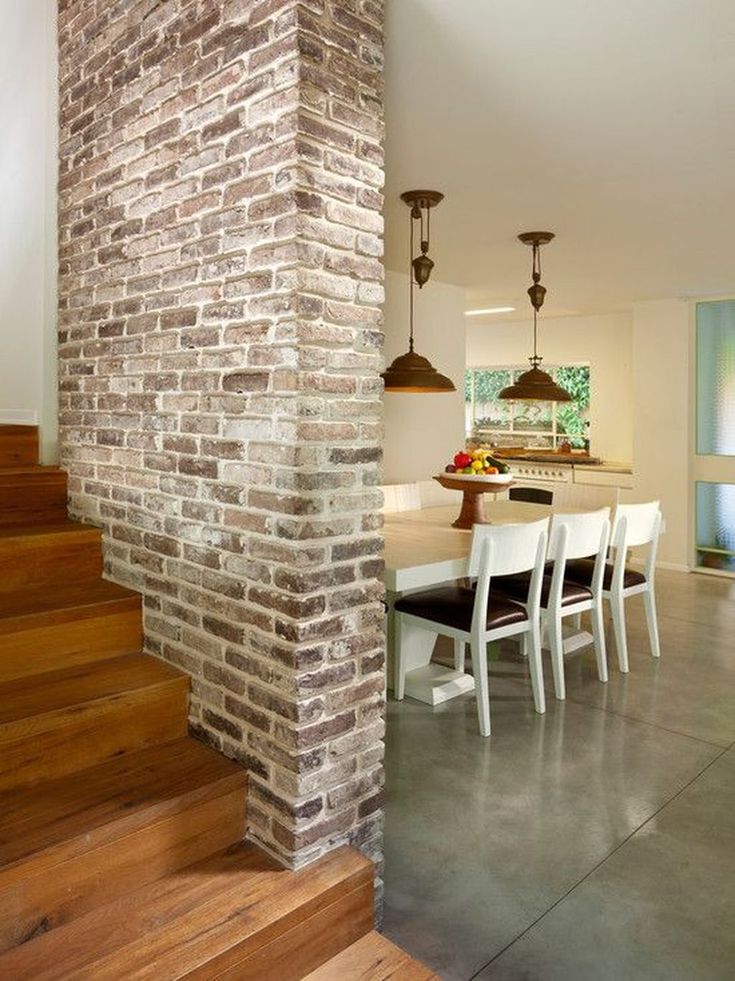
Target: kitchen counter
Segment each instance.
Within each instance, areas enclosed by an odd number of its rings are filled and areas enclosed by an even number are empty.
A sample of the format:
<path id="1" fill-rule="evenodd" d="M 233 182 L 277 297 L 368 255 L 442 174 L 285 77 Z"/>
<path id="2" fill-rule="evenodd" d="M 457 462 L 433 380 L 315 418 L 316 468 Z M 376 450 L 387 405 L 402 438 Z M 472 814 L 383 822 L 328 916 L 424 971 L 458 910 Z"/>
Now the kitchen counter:
<path id="1" fill-rule="evenodd" d="M 580 472 L 591 472 L 629 474 L 633 473 L 632 464 L 612 461 L 603 461 L 599 463 L 581 463 L 557 462 L 549 458 L 542 460 L 519 457 L 503 458 L 503 462 L 512 468 L 516 464 L 527 464 L 531 463 L 536 467 L 546 467 L 555 469 L 576 470 Z"/>
<path id="2" fill-rule="evenodd" d="M 604 461 L 598 464 L 584 464 L 584 470 L 594 471 L 606 473 L 633 474 L 633 469 L 632 464 L 619 462 Z"/>
<path id="3" fill-rule="evenodd" d="M 593 456 L 587 457 L 573 454 L 557 454 L 540 450 L 534 451 L 531 447 L 522 452 L 514 451 L 504 452 L 502 448 L 489 449 L 490 453 L 510 466 L 516 463 L 557 468 L 572 468 L 587 471 L 593 471 L 604 473 L 633 474 L 632 464 L 618 461 L 603 460 Z"/>
<path id="4" fill-rule="evenodd" d="M 521 453 L 506 454 L 501 450 L 497 450 L 493 454 L 496 458 L 508 461 L 516 461 L 536 463 L 547 463 L 553 465 L 582 465 L 586 466 L 600 464 L 604 461 L 599 458 L 579 453 L 553 453 L 546 451 L 535 451 L 531 450 Z"/>

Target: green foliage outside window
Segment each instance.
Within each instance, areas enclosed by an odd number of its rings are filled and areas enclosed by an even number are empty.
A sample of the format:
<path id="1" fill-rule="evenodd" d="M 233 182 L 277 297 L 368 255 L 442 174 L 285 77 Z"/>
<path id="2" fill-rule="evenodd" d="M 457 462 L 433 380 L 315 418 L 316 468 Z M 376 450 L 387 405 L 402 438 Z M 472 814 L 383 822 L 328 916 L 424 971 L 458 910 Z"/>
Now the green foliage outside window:
<path id="1" fill-rule="evenodd" d="M 588 366 L 560 366 L 554 373 L 556 382 L 572 395 L 574 401 L 570 403 L 561 403 L 557 405 L 557 426 L 564 432 L 575 439 L 569 440 L 575 445 L 580 445 L 580 441 L 584 438 L 590 399 L 590 372 Z"/>

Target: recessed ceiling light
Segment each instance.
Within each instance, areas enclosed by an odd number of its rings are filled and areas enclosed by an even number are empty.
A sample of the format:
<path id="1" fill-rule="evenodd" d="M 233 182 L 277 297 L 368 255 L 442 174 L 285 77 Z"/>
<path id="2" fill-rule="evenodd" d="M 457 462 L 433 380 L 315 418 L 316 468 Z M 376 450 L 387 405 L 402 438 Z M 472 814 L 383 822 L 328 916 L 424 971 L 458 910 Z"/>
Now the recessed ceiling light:
<path id="1" fill-rule="evenodd" d="M 479 316 L 493 314 L 514 312 L 516 308 L 511 306 L 502 306 L 497 307 L 469 310 L 465 311 L 465 316 Z"/>

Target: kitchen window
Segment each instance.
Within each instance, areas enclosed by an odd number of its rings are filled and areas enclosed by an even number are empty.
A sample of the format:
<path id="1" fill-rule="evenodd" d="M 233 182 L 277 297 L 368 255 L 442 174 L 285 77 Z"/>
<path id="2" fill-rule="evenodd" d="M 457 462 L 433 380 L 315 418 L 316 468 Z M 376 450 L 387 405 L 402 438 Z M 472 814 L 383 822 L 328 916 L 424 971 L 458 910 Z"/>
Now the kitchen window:
<path id="1" fill-rule="evenodd" d="M 500 391 L 519 377 L 529 367 L 516 365 L 469 368 L 465 374 L 465 420 L 467 437 L 500 445 L 530 445 L 555 449 L 567 440 L 575 448 L 582 448 L 589 445 L 590 365 L 543 366 L 560 385 L 572 394 L 574 401 L 570 403 L 518 403 L 503 401 L 498 398 Z"/>

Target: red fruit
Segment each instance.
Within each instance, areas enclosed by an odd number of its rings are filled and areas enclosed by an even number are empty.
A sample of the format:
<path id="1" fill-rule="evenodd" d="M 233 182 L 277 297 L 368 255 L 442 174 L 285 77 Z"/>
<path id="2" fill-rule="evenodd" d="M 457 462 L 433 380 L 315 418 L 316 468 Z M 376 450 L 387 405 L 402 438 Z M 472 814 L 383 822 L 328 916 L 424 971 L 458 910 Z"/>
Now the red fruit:
<path id="1" fill-rule="evenodd" d="M 456 468 L 461 469 L 471 465 L 472 459 L 469 455 L 463 452 L 458 452 L 455 456 L 453 461 Z"/>
<path id="2" fill-rule="evenodd" d="M 448 473 L 455 473 L 457 469 L 456 465 L 450 464 L 445 467 L 445 472 Z"/>

